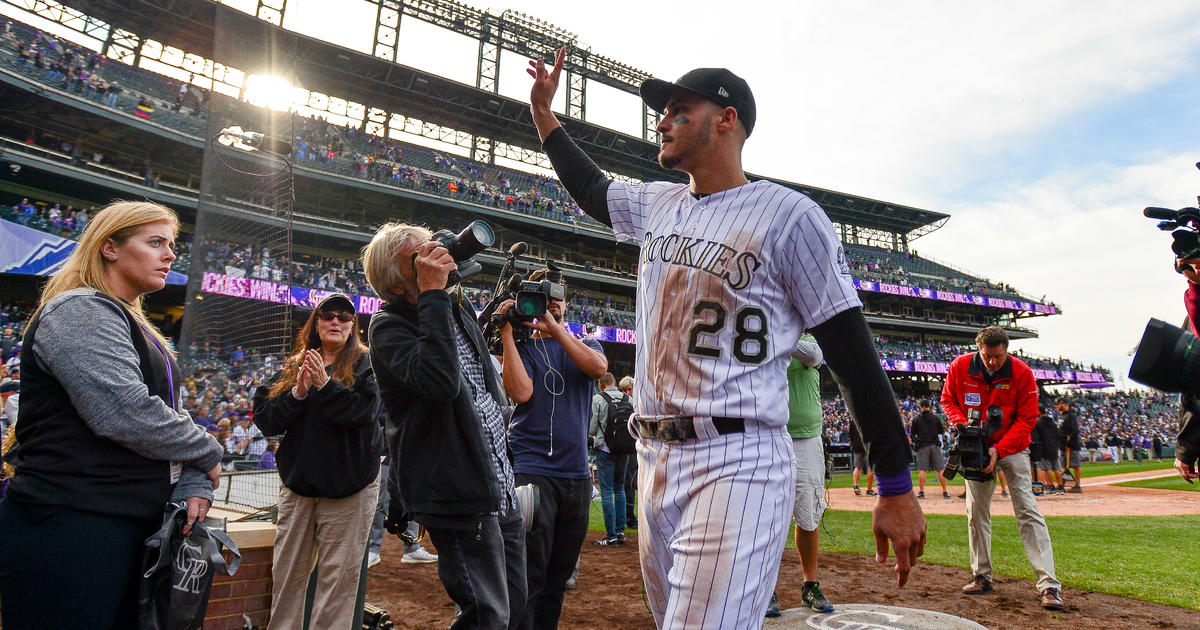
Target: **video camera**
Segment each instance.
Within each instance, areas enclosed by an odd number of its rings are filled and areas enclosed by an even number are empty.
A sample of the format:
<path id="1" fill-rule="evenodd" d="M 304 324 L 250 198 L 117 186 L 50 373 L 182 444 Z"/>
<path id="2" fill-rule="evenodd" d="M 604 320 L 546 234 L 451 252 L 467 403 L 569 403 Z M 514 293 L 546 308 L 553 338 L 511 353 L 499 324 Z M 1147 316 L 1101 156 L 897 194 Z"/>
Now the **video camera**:
<path id="1" fill-rule="evenodd" d="M 488 224 L 480 220 L 472 222 L 457 234 L 444 228 L 432 234 L 431 239 L 447 249 L 457 265 L 457 270 L 451 271 L 448 277 L 446 287 L 454 286 L 482 271 L 482 265 L 473 259 L 474 256 L 493 244 L 495 240 L 494 232 Z M 417 255 L 414 251 L 412 257 L 414 261 Z"/>
<path id="2" fill-rule="evenodd" d="M 551 260 L 546 261 L 547 276 L 541 281 L 527 281 L 522 273 L 512 273 L 516 266 L 517 258 L 527 250 L 527 243 L 519 242 L 510 247 L 508 259 L 499 276 L 492 300 L 482 310 L 477 320 L 482 329 L 490 351 L 495 354 L 503 354 L 501 331 L 505 325 L 512 324 L 515 343 L 522 343 L 531 339 L 532 329 L 520 324 L 546 316 L 550 299 L 565 300 L 565 288 L 562 282 L 562 272 Z M 507 299 L 514 299 L 515 305 L 504 313 L 495 313 L 497 307 Z"/>
<path id="3" fill-rule="evenodd" d="M 1135 381 L 1165 392 L 1181 392 L 1200 396 L 1200 339 L 1189 332 L 1157 319 L 1150 319 L 1139 343 L 1128 375 Z M 1143 210 L 1143 216 L 1160 221 L 1158 228 L 1172 233 L 1172 250 L 1178 260 L 1200 257 L 1200 208 L 1187 207 L 1177 210 L 1155 207 L 1148 207 Z M 1177 272 L 1183 273 L 1183 267 L 1176 267 Z"/>
<path id="4" fill-rule="evenodd" d="M 981 424 L 981 412 L 977 409 L 968 409 L 968 423 L 964 425 L 953 425 L 958 428 L 955 443 L 950 452 L 944 472 L 945 479 L 952 480 L 960 471 L 965 479 L 977 481 L 991 481 L 994 474 L 982 472 L 991 464 L 989 450 L 992 436 L 1002 428 L 1003 412 L 999 406 L 993 405 L 987 408 L 987 421 Z"/>

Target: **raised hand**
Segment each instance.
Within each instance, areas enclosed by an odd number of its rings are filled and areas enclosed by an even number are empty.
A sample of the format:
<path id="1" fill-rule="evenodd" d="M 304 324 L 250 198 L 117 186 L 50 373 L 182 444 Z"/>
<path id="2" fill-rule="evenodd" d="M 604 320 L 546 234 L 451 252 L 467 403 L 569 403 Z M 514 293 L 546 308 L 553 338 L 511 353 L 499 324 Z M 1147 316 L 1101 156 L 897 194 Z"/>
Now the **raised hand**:
<path id="1" fill-rule="evenodd" d="M 530 68 L 527 69 L 528 74 L 535 79 L 532 87 L 530 96 L 531 108 L 542 108 L 549 109 L 553 97 L 557 90 L 565 57 L 565 49 L 561 48 L 555 52 L 555 64 L 552 70 L 547 71 L 544 60 L 540 59 L 529 61 Z"/>

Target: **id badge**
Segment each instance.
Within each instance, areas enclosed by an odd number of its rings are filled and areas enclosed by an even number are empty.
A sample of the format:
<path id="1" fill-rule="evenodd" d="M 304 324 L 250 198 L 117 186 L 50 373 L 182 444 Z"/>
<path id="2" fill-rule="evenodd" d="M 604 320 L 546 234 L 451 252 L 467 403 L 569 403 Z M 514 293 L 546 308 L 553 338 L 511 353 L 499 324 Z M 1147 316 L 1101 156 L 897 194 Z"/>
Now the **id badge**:
<path id="1" fill-rule="evenodd" d="M 180 479 L 182 472 L 182 463 L 178 462 L 170 462 L 170 484 L 175 485 Z"/>

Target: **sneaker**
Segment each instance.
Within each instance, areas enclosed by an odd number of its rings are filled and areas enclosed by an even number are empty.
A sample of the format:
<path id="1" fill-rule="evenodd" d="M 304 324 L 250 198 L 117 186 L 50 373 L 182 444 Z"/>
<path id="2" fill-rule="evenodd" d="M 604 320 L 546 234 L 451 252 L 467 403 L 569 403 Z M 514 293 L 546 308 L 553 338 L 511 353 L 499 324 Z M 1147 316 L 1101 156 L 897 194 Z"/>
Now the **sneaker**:
<path id="1" fill-rule="evenodd" d="M 858 486 L 854 486 L 853 489 L 855 495 L 857 496 L 861 496 L 862 492 L 860 488 Z"/>
<path id="2" fill-rule="evenodd" d="M 622 545 L 624 545 L 626 541 L 625 540 L 625 535 L 622 533 L 618 533 L 616 537 L 617 543 L 617 544 Z"/>
<path id="3" fill-rule="evenodd" d="M 870 489 L 869 488 L 866 492 L 867 497 L 868 496 L 877 496 L 877 494 L 874 490 Z"/>
<path id="4" fill-rule="evenodd" d="M 1064 604 L 1058 588 L 1046 588 L 1041 595 L 1041 604 L 1046 610 L 1058 611 L 1064 609 Z"/>
<path id="5" fill-rule="evenodd" d="M 780 617 L 782 613 L 781 612 L 777 593 L 773 593 L 768 606 L 765 612 L 765 618 L 773 618 Z"/>
<path id="6" fill-rule="evenodd" d="M 832 612 L 834 608 L 830 601 L 824 596 L 819 587 L 819 582 L 814 582 L 805 584 L 802 590 L 802 600 L 806 606 L 817 612 L 827 613 Z"/>
<path id="7" fill-rule="evenodd" d="M 923 492 L 918 492 L 917 497 L 919 499 L 925 499 L 925 493 Z"/>
<path id="8" fill-rule="evenodd" d="M 973 595 L 981 594 L 993 591 L 993 585 L 991 579 L 980 575 L 975 575 L 971 582 L 963 586 L 961 590 L 964 594 Z"/>
<path id="9" fill-rule="evenodd" d="M 1082 489 L 1080 485 L 1075 485 L 1066 490 L 1066 492 L 1071 493 L 1082 493 Z"/>
<path id="10" fill-rule="evenodd" d="M 379 552 L 372 551 L 368 553 L 368 557 L 367 564 L 368 568 L 375 566 L 381 562 L 381 556 Z"/>
<path id="11" fill-rule="evenodd" d="M 1009 493 L 1006 491 L 1002 491 L 1001 496 L 1003 498 L 1009 498 Z"/>
<path id="12" fill-rule="evenodd" d="M 622 543 L 615 537 L 596 540 L 595 544 L 602 547 L 614 547 Z"/>
<path id="13" fill-rule="evenodd" d="M 952 498 L 949 492 L 943 492 L 943 498 L 948 500 Z"/>
<path id="14" fill-rule="evenodd" d="M 434 563 L 438 561 L 438 556 L 430 553 L 422 547 L 414 551 L 403 555 L 402 562 L 406 564 L 423 563 Z"/>

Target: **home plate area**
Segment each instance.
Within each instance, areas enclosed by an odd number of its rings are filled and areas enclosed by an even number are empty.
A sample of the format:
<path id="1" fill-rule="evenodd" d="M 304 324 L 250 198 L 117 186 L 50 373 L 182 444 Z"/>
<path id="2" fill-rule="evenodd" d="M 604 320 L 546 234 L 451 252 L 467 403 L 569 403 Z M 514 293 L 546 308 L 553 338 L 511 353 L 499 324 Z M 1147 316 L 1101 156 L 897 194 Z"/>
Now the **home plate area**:
<path id="1" fill-rule="evenodd" d="M 839 604 L 833 613 L 818 613 L 806 608 L 796 608 L 782 611 L 781 617 L 765 620 L 764 628 L 783 630 L 806 630 L 810 629 L 829 630 L 986 630 L 985 626 L 963 618 L 939 612 L 891 606 L 863 604 Z"/>

